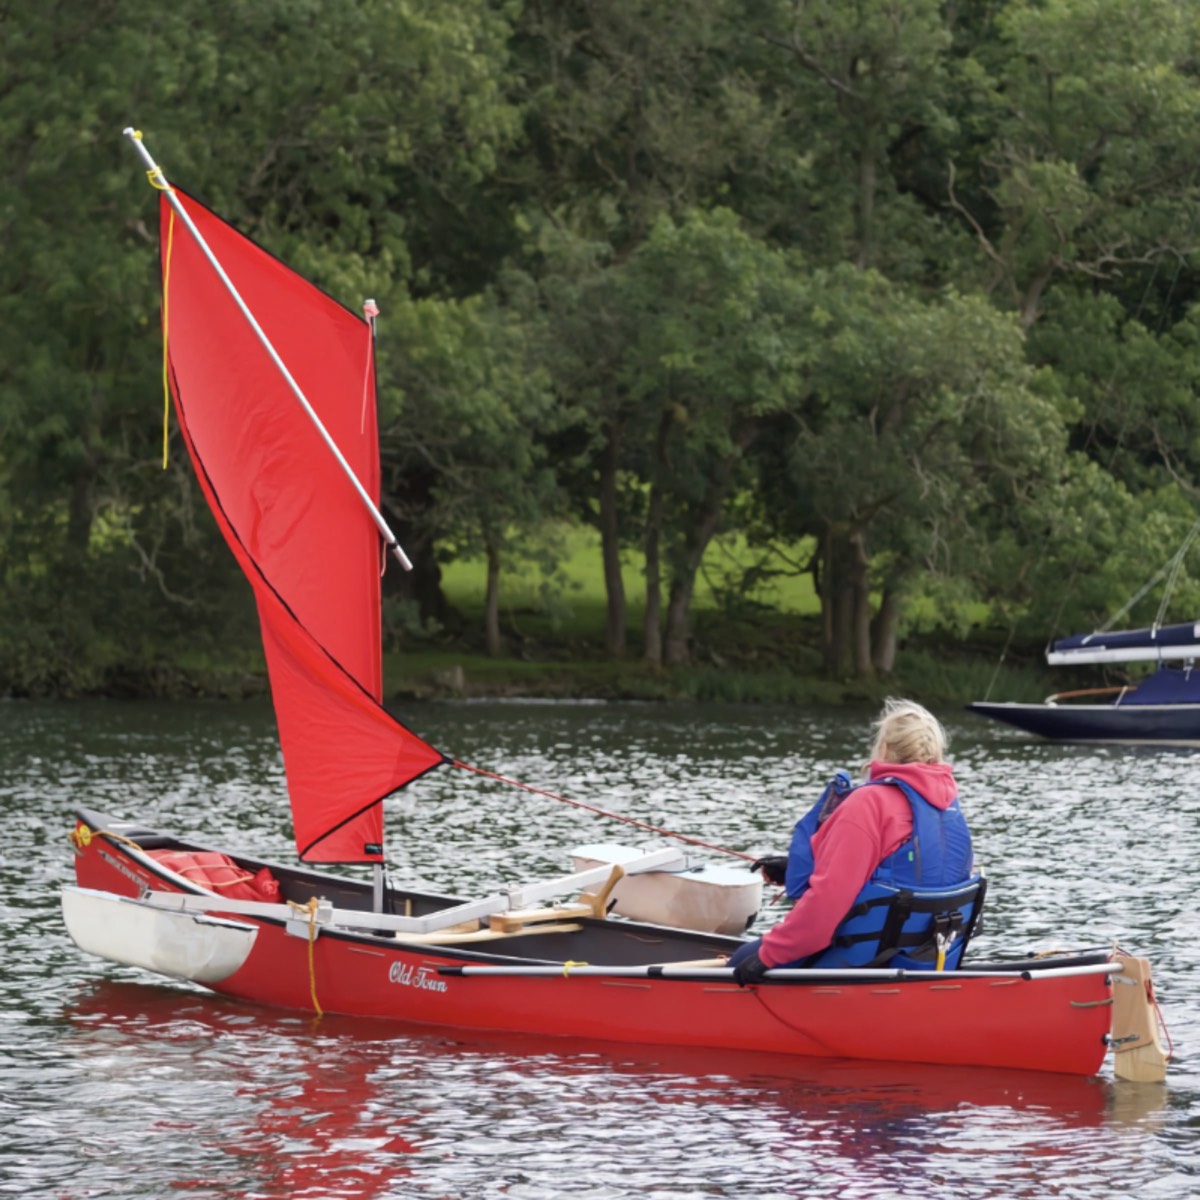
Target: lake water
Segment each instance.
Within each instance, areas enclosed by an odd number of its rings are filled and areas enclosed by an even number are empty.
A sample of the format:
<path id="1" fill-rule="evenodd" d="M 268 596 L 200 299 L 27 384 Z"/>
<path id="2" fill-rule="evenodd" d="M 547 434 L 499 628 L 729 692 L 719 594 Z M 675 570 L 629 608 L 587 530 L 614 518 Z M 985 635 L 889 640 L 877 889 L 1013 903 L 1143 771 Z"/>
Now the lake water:
<path id="1" fill-rule="evenodd" d="M 293 858 L 272 717 L 263 704 L 0 704 L 0 809 L 7 832 L 0 855 L 3 952 L 0 958 L 0 1194 L 29 1197 L 353 1198 L 647 1200 L 711 1197 L 1066 1197 L 1077 1200 L 1200 1196 L 1200 924 L 1191 882 L 1200 853 L 1200 751 L 1054 747 L 965 714 L 944 711 L 963 797 L 990 880 L 988 917 L 975 952 L 986 956 L 1118 942 L 1149 958 L 1176 1055 L 1165 1086 L 1114 1082 L 1110 1066 L 1091 1080 L 1027 1073 L 851 1063 L 486 1036 L 258 1010 L 83 956 L 64 933 L 58 889 L 71 880 L 71 804 L 77 801 L 283 861 Z M 398 715 L 452 756 L 541 788 L 741 852 L 783 851 L 793 822 L 836 767 L 863 764 L 871 712 L 809 713 L 781 708 L 612 704 L 469 703 L 413 706 Z M 441 770 L 387 803 L 392 876 L 464 895 L 570 869 L 566 849 L 585 840 L 647 841 L 643 832 L 463 771 Z"/>

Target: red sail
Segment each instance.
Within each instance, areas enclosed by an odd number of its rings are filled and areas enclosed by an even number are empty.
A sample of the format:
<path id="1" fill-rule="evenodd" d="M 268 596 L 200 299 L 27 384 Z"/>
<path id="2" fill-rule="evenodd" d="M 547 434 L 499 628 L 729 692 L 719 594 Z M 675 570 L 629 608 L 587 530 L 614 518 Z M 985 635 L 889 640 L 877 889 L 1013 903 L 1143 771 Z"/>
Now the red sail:
<path id="1" fill-rule="evenodd" d="M 366 506 L 196 241 L 163 196 L 161 204 L 164 316 L 170 380 L 179 421 L 199 480 L 224 535 L 255 592 L 300 857 L 314 862 L 365 862 L 382 860 L 382 798 L 445 760 L 443 755 L 392 718 L 381 706 L 381 538 Z M 379 463 L 369 325 L 190 198 L 176 191 L 177 197 L 369 496 L 379 497 Z"/>

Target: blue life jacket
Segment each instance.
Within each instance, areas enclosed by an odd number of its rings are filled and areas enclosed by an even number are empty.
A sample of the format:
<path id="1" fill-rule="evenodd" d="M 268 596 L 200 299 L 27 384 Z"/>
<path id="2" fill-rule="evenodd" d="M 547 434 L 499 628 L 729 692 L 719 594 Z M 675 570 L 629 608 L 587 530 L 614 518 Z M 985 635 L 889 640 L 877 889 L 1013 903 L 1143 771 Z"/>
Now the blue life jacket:
<path id="1" fill-rule="evenodd" d="M 887 784 L 899 788 L 909 801 L 913 816 L 913 836 L 880 863 L 864 885 L 846 917 L 839 923 L 829 947 L 791 966 L 816 967 L 851 967 L 882 966 L 907 969 L 956 968 L 980 913 L 987 881 L 974 872 L 971 836 L 957 798 L 945 809 L 936 808 L 908 783 L 892 776 L 871 780 L 870 785 Z M 785 889 L 794 901 L 806 892 L 813 869 L 812 837 L 834 809 L 856 790 L 847 772 L 839 771 L 810 811 L 796 824 L 789 853 Z"/>

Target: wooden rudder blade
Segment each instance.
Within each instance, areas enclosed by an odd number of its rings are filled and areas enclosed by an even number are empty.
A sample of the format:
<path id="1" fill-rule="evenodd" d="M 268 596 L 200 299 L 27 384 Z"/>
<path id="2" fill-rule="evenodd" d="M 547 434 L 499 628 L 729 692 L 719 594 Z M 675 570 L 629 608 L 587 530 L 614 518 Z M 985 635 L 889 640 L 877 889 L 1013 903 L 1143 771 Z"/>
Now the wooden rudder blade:
<path id="1" fill-rule="evenodd" d="M 1114 1054 L 1114 1070 L 1117 1078 L 1140 1082 L 1162 1082 L 1171 1054 L 1164 1044 L 1148 959 L 1116 952 L 1113 960 L 1121 965 L 1121 972 L 1112 976 L 1113 994 L 1113 1011 L 1111 1038 Z"/>

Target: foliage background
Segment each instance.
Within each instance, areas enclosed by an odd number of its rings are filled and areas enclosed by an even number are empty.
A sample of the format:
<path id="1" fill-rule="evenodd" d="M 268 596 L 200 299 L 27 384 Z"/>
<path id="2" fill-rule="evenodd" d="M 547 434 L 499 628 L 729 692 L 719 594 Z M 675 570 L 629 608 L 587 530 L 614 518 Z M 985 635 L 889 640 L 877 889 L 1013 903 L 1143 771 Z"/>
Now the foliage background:
<path id="1" fill-rule="evenodd" d="M 253 606 L 200 501 L 174 431 L 164 472 L 154 197 L 119 133 L 136 122 L 170 178 L 350 306 L 378 299 L 384 504 L 418 570 L 384 580 L 392 686 L 415 692 L 464 688 L 833 700 L 897 689 L 972 699 L 998 685 L 1014 700 L 1050 691 L 1037 663 L 1047 637 L 1108 620 L 1172 558 L 1196 520 L 1200 346 L 1196 253 L 1200 230 L 1200 12 L 1183 0 L 562 0 L 182 1 L 168 8 L 141 0 L 19 0 L 0 11 L 0 613 L 0 691 L 11 695 L 224 693 L 262 687 Z M 1199 597 L 1185 559 L 1161 615 L 1162 585 L 1151 588 L 1123 619 L 1193 619 Z"/>

